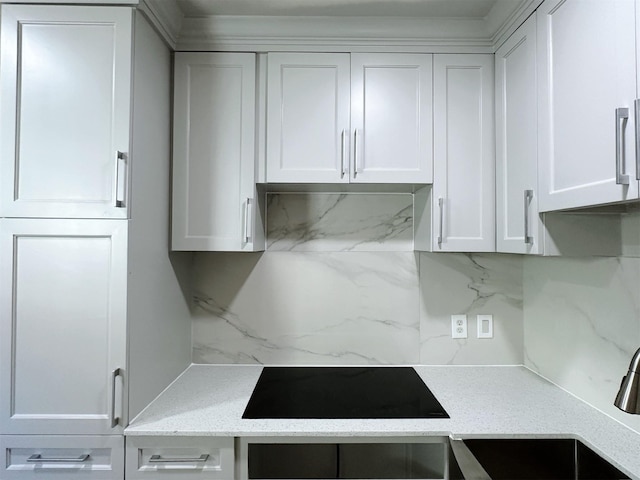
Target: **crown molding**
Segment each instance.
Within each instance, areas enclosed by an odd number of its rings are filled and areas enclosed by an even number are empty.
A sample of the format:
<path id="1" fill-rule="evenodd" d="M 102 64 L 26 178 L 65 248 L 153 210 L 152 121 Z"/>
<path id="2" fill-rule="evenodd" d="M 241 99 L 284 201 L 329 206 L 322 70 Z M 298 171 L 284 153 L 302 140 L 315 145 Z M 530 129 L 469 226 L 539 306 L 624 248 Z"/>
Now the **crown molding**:
<path id="1" fill-rule="evenodd" d="M 138 7 L 151 22 L 171 48 L 175 51 L 182 26 L 183 20 L 183 14 L 175 0 L 140 0 Z"/>
<path id="2" fill-rule="evenodd" d="M 134 4 L 139 2 L 138 8 L 145 14 L 172 48 L 181 51 L 248 51 L 252 52 L 291 51 L 449 53 L 492 53 L 533 13 L 543 0 L 519 0 L 518 8 L 513 8 L 514 0 L 498 0 L 486 18 L 369 17 L 217 16 L 184 17 L 176 0 L 127 0 Z"/>
<path id="3" fill-rule="evenodd" d="M 493 44 L 484 19 L 385 17 L 302 17 L 268 16 L 208 16 L 204 17 L 188 17 L 183 20 L 182 31 L 177 43 L 177 50 L 194 51 L 252 51 L 256 52 L 279 51 L 331 51 L 335 52 L 368 51 L 446 52 L 467 53 L 493 53 Z"/>
<path id="4" fill-rule="evenodd" d="M 499 0 L 486 18 L 490 29 L 495 31 L 492 40 L 495 51 L 512 35 L 519 26 L 523 24 L 526 20 L 539 6 L 545 0 L 524 0 L 516 10 L 506 19 L 496 19 L 494 15 L 494 10 L 499 9 L 501 4 L 510 0 Z"/>

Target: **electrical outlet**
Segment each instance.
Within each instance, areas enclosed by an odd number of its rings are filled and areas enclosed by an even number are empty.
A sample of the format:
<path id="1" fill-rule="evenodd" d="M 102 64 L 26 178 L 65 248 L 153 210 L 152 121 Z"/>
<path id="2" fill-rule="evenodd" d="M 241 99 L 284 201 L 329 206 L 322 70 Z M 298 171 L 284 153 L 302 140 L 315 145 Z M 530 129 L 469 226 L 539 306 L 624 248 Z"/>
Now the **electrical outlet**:
<path id="1" fill-rule="evenodd" d="M 452 338 L 467 338 L 467 316 L 464 314 L 460 314 L 456 315 L 451 315 Z"/>
<path id="2" fill-rule="evenodd" d="M 480 314 L 482 315 L 477 315 L 477 338 L 493 338 L 493 315 L 484 315 Z"/>

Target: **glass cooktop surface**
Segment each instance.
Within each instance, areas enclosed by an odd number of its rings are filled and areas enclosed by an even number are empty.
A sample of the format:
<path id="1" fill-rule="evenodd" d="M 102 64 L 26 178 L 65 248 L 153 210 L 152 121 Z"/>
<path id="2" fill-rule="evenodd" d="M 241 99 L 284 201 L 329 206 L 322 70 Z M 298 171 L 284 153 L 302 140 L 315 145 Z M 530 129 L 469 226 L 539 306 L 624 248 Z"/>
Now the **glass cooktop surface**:
<path id="1" fill-rule="evenodd" d="M 287 418 L 338 419 L 409 418 L 449 418 L 447 413 L 413 368 L 409 367 L 265 367 L 262 372 L 243 415 L 244 419 Z"/>

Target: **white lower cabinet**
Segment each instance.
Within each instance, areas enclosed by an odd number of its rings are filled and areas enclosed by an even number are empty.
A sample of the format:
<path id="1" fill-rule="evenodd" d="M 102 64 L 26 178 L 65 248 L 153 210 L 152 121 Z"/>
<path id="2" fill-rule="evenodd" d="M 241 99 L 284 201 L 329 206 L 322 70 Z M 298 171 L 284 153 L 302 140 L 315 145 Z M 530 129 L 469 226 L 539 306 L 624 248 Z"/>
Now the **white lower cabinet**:
<path id="1" fill-rule="evenodd" d="M 127 220 L 1 219 L 0 224 L 0 389 L 0 427 L 3 434 L 39 435 L 75 434 L 80 435 L 108 435 L 121 434 L 126 423 L 126 380 L 127 242 Z"/>
<path id="2" fill-rule="evenodd" d="M 205 479 L 226 480 L 233 480 L 235 470 L 234 447 L 234 437 L 179 437 L 135 436 L 126 438 L 126 480 L 167 478 L 173 480 Z"/>
<path id="3" fill-rule="evenodd" d="M 45 480 L 54 479 L 67 480 L 71 479 L 78 480 L 120 480 L 124 478 L 124 439 L 121 435 L 111 436 L 86 436 L 64 435 L 34 436 L 30 435 L 0 435 L 0 479 L 5 480 Z"/>

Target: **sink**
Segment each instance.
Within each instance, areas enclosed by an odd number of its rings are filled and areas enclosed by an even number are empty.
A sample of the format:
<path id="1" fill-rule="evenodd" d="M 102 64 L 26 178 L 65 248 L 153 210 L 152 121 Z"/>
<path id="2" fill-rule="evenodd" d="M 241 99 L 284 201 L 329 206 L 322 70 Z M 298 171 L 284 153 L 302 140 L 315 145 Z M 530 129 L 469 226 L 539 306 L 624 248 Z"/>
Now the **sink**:
<path id="1" fill-rule="evenodd" d="M 595 452 L 579 441 L 572 439 L 469 439 L 465 440 L 451 440 L 450 479 L 503 480 L 616 480 L 629 478 Z"/>

